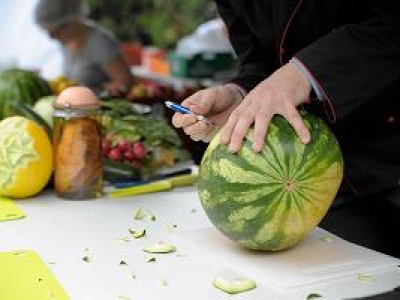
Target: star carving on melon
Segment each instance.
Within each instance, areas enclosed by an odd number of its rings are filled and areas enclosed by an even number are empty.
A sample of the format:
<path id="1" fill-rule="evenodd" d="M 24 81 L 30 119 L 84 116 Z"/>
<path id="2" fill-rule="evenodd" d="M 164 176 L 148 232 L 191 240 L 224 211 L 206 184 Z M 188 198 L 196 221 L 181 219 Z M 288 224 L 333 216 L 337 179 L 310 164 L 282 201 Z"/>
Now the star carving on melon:
<path id="1" fill-rule="evenodd" d="M 19 130 L 19 132 L 14 128 L 10 128 L 11 126 L 5 130 L 8 131 L 15 131 L 15 134 L 8 134 L 0 135 L 0 145 L 3 145 L 0 149 L 0 185 L 4 185 L 8 184 L 13 181 L 13 177 L 16 173 L 16 169 L 25 167 L 33 160 L 37 158 L 37 156 L 33 146 L 33 141 L 26 132 L 21 133 Z"/>

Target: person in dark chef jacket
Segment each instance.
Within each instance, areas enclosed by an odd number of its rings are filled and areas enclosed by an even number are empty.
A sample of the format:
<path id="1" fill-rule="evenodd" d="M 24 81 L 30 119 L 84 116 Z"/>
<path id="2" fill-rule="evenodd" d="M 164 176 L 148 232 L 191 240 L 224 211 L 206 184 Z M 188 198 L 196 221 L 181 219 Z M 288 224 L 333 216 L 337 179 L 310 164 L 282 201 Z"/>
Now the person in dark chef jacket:
<path id="1" fill-rule="evenodd" d="M 216 0 L 218 11 L 227 26 L 231 43 L 237 55 L 239 63 L 237 76 L 228 83 L 199 91 L 182 102 L 196 113 L 205 115 L 222 128 L 221 141 L 229 146 L 231 152 L 237 152 L 249 127 L 255 125 L 253 148 L 256 152 L 261 150 L 269 123 L 273 115 L 279 114 L 288 120 L 304 143 L 309 142 L 310 136 L 297 109 L 299 105 L 323 118 L 330 126 L 341 146 L 345 162 L 345 176 L 337 198 L 320 226 L 352 242 L 395 256 L 400 256 L 400 1 L 396 0 L 337 0 L 333 1 L 301 0 Z M 174 127 L 183 129 L 193 140 L 208 142 L 218 129 L 196 120 L 194 116 L 176 113 L 173 118 Z"/>

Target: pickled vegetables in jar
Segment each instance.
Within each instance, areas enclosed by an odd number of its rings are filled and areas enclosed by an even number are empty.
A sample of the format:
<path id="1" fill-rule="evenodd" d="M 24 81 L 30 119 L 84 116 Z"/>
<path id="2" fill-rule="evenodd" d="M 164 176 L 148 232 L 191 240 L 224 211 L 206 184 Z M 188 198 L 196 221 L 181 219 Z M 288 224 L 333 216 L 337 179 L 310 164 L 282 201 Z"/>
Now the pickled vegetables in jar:
<path id="1" fill-rule="evenodd" d="M 91 90 L 85 87 L 72 87 L 66 89 L 59 95 L 54 104 L 53 122 L 54 122 L 53 140 L 54 158 L 55 162 L 54 169 L 54 185 L 55 191 L 58 197 L 68 199 L 89 199 L 101 197 L 103 193 L 103 179 L 101 141 L 101 108 L 98 100 Z"/>

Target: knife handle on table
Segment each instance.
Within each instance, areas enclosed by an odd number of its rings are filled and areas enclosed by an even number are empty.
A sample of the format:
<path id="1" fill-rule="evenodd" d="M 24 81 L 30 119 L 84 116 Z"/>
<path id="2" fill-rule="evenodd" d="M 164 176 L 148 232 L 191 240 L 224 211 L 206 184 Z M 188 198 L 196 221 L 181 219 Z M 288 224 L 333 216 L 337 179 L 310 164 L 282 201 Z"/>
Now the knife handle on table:
<path id="1" fill-rule="evenodd" d="M 198 176 L 194 174 L 187 174 L 185 175 L 176 176 L 165 180 L 160 180 L 152 182 L 134 186 L 124 188 L 120 188 L 116 190 L 109 192 L 108 195 L 113 198 L 133 196 L 143 194 L 165 191 L 169 190 L 175 187 L 179 187 L 192 185 L 196 183 L 198 179 Z"/>
<path id="2" fill-rule="evenodd" d="M 176 187 L 189 186 L 195 184 L 198 180 L 198 175 L 194 174 L 188 174 L 184 175 L 181 175 L 172 177 L 166 180 L 169 181 L 170 181 L 172 185 L 172 187 Z"/>
<path id="3" fill-rule="evenodd" d="M 179 177 L 179 175 L 190 175 L 193 171 L 189 168 L 181 170 L 170 173 L 160 174 L 154 176 L 149 179 L 141 180 L 131 180 L 127 181 L 115 182 L 113 184 L 114 187 L 119 188 L 124 188 L 141 185 L 160 180 L 169 180 L 170 178 L 174 179 L 175 177 Z"/>

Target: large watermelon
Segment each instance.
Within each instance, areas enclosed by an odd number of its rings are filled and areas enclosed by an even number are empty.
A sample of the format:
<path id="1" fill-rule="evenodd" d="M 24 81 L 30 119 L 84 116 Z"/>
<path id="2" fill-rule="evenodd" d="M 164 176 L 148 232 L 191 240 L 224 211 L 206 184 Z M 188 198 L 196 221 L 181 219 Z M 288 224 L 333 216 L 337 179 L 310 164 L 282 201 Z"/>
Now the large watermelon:
<path id="1" fill-rule="evenodd" d="M 199 180 L 198 189 L 201 202 L 206 213 L 211 221 L 219 231 L 243 247 L 256 250 L 269 251 L 281 250 L 293 246 L 304 238 L 310 231 L 316 227 L 328 210 L 337 192 L 343 176 L 343 159 L 337 140 L 323 121 L 309 114 L 303 114 L 303 119 L 311 134 L 311 142 L 306 145 L 302 143 L 289 123 L 282 116 L 275 116 L 270 125 L 263 150 L 259 154 L 252 152 L 252 130 L 247 134 L 242 149 L 236 154 L 229 152 L 227 146 L 219 143 L 220 135 L 216 135 L 205 152 L 199 170 Z"/>
<path id="2" fill-rule="evenodd" d="M 17 101 L 23 102 L 31 106 L 33 106 L 37 100 L 52 93 L 49 83 L 39 75 L 36 73 L 31 71 L 14 68 L 12 69 L 7 69 L 0 72 L 0 120 L 6 117 L 13 115 L 14 111 L 10 102 Z"/>

